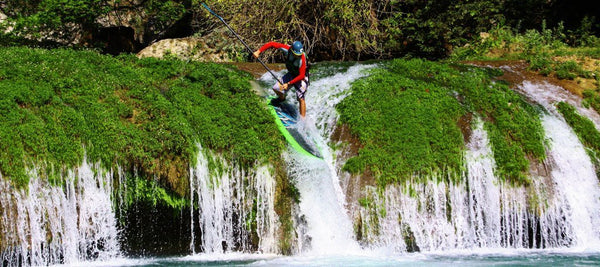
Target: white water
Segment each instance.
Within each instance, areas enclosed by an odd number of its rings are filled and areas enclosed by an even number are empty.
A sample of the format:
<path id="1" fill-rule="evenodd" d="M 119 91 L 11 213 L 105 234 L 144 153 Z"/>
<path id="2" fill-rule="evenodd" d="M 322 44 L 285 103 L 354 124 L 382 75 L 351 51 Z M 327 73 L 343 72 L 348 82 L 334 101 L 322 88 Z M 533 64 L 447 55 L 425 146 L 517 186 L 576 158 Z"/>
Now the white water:
<path id="1" fill-rule="evenodd" d="M 599 192 L 597 179 L 592 165 L 577 137 L 553 110 L 555 101 L 566 101 L 576 106 L 580 112 L 596 121 L 600 121 L 595 113 L 583 108 L 577 98 L 565 93 L 564 89 L 545 84 L 526 83 L 518 90 L 551 111 L 551 115 L 544 115 L 542 119 L 548 140 L 548 158 L 545 163 L 547 174 L 540 174 L 532 169 L 532 184 L 529 188 L 506 185 L 501 178 L 495 176 L 493 154 L 482 122 L 476 123 L 465 156 L 466 171 L 461 179 L 465 182 L 456 185 L 445 182 L 412 183 L 405 185 L 388 186 L 382 195 L 372 190 L 369 195 L 375 199 L 372 206 L 359 208 L 359 212 L 348 211 L 345 207 L 357 207 L 356 203 L 346 203 L 344 192 L 346 188 L 341 187 L 336 168 L 343 165 L 336 161 L 337 155 L 327 145 L 338 119 L 334 106 L 348 95 L 351 81 L 363 75 L 361 71 L 372 66 L 362 66 L 358 65 L 336 75 L 313 81 L 307 95 L 308 111 L 307 125 L 312 125 L 312 119 L 321 139 L 316 141 L 325 149 L 325 164 L 295 157 L 293 151 L 289 152 L 288 163 L 290 175 L 296 182 L 302 196 L 300 207 L 308 222 L 313 251 L 332 254 L 342 251 L 349 251 L 348 244 L 354 249 L 357 245 L 354 241 L 352 221 L 361 218 L 363 225 L 363 245 L 378 250 L 384 248 L 398 252 L 408 251 L 406 239 L 411 238 L 420 251 L 432 251 L 481 248 L 516 248 L 541 247 L 545 248 L 576 247 L 600 249 L 596 244 L 600 235 L 597 228 L 599 213 L 594 207 L 598 207 Z M 270 77 L 265 75 L 262 79 L 271 83 Z"/>
<path id="2" fill-rule="evenodd" d="M 334 152 L 329 149 L 328 142 L 337 122 L 337 113 L 334 106 L 348 95 L 351 82 L 365 75 L 365 71 L 375 65 L 357 65 L 350 67 L 346 72 L 338 72 L 336 75 L 319 79 L 313 79 L 306 94 L 307 112 L 305 126 L 309 136 L 313 137 L 317 144 L 321 148 L 324 160 L 313 159 L 301 155 L 290 149 L 285 157 L 288 167 L 288 175 L 298 189 L 301 197 L 299 205 L 300 209 L 298 216 L 306 221 L 306 231 L 299 225 L 299 231 L 301 236 L 298 241 L 299 252 L 305 255 L 316 255 L 341 254 L 357 252 L 360 248 L 354 237 L 353 226 L 346 209 L 345 197 L 342 191 L 336 169 Z M 270 84 L 276 81 L 266 74 L 260 79 Z M 298 105 L 295 98 L 291 92 L 287 97 L 288 101 Z"/>
<path id="3" fill-rule="evenodd" d="M 556 109 L 555 104 L 559 102 L 565 102 L 575 107 L 580 114 L 592 120 L 599 131 L 600 129 L 600 116 L 593 108 L 585 108 L 582 103 L 582 99 L 563 88 L 546 82 L 537 83 L 526 81 L 517 87 L 517 91 L 521 93 L 535 102 L 538 103 L 551 112 L 555 113 Z"/>
<path id="4" fill-rule="evenodd" d="M 257 225 L 256 234 L 260 237 L 258 251 L 269 253 L 275 252 L 277 245 L 276 241 L 277 217 L 274 211 L 275 183 L 273 176 L 267 166 L 261 166 L 249 173 L 244 172 L 241 168 L 227 165 L 226 161 L 200 148 L 196 165 L 190 171 L 191 202 L 199 208 L 198 218 L 194 218 L 193 207 L 191 208 L 192 216 L 191 231 L 194 236 L 194 222 L 199 223 L 201 231 L 199 234 L 202 242 L 202 253 L 221 253 L 235 251 L 241 251 L 250 252 L 249 242 L 248 238 L 250 234 L 246 223 L 253 219 Z M 222 165 L 222 172 L 209 169 L 209 160 Z M 249 218 L 253 208 L 253 200 L 257 206 L 255 218 Z M 195 252 L 193 235 L 191 245 L 191 252 Z"/>
<path id="5" fill-rule="evenodd" d="M 531 246 L 548 248 L 577 247 L 583 250 L 600 250 L 599 205 L 600 191 L 594 169 L 582 146 L 575 135 L 560 118 L 544 115 L 541 120 L 550 140 L 547 164 L 551 169 L 550 182 L 543 177 L 532 177 L 534 183 L 530 189 L 505 185 L 493 173 L 494 163 L 487 136 L 480 121 L 473 131 L 466 156 L 467 165 L 466 184 L 453 185 L 443 182 L 432 182 L 402 186 L 388 186 L 382 196 L 372 192 L 377 207 L 373 208 L 361 208 L 360 215 L 367 224 L 366 229 L 377 229 L 366 231 L 374 247 L 385 247 L 400 252 L 406 251 L 405 239 L 412 234 L 415 242 L 421 251 L 432 251 L 479 248 L 527 248 Z M 385 210 L 385 215 L 381 217 L 381 210 Z M 409 186 L 415 193 L 410 194 Z"/>
<path id="6" fill-rule="evenodd" d="M 592 120 L 600 130 L 600 116 L 592 109 L 583 108 L 580 98 L 575 97 L 562 88 L 545 83 L 537 83 L 525 82 L 518 88 L 522 93 L 544 107 L 551 114 L 542 116 L 542 123 L 546 131 L 546 135 L 551 141 L 552 145 L 549 153 L 548 163 L 552 168 L 551 175 L 555 185 L 555 189 L 566 217 L 571 223 L 570 233 L 573 239 L 573 246 L 584 248 L 600 249 L 600 215 L 599 211 L 600 199 L 600 189 L 594 167 L 577 136 L 560 116 L 555 106 L 559 102 L 564 101 L 574 106 L 580 114 Z"/>
<path id="7" fill-rule="evenodd" d="M 1 225 L 2 232 L 1 236 L 2 247 L 10 249 L 1 252 L 2 258 L 10 265 L 45 265 L 59 263 L 73 263 L 90 259 L 103 260 L 109 259 L 119 255 L 118 233 L 111 200 L 113 172 L 95 173 L 98 168 L 92 166 L 86 162 L 75 170 L 69 172 L 64 181 L 64 186 L 51 186 L 34 170 L 29 171 L 30 180 L 28 190 L 16 189 L 6 180 L 0 176 L 0 189 L 2 193 L 0 201 Z"/>
<path id="8" fill-rule="evenodd" d="M 467 166 L 467 173 L 466 178 L 470 189 L 467 195 L 468 199 L 468 219 L 467 223 L 474 228 L 470 236 L 472 244 L 481 247 L 499 247 L 501 226 L 498 224 L 501 220 L 500 198 L 500 189 L 494 174 L 495 163 L 493 157 L 488 138 L 487 133 L 483 128 L 483 122 L 477 118 L 466 153 L 465 158 Z"/>
<path id="9" fill-rule="evenodd" d="M 465 157 L 467 172 L 461 180 L 466 180 L 467 184 L 451 185 L 444 182 L 435 183 L 388 186 L 382 196 L 372 191 L 369 195 L 375 199 L 373 206 L 360 208 L 359 216 L 366 225 L 363 229 L 366 241 L 373 247 L 386 247 L 398 252 L 406 251 L 405 239 L 412 238 L 421 251 L 431 251 L 473 248 L 498 248 L 549 247 L 578 247 L 584 249 L 599 250 L 598 213 L 600 193 L 594 168 L 577 137 L 556 112 L 554 104 L 559 101 L 565 101 L 575 106 L 580 113 L 591 118 L 598 125 L 599 117 L 593 110 L 582 108 L 581 101 L 561 88 L 547 84 L 534 84 L 526 81 L 518 90 L 550 111 L 551 115 L 541 116 L 549 141 L 548 158 L 545 162 L 551 173 L 545 178 L 532 172 L 533 184 L 530 189 L 507 186 L 494 174 L 495 165 L 487 136 L 480 121 L 473 131 Z"/>
<path id="10" fill-rule="evenodd" d="M 549 160 L 552 167 L 552 177 L 555 184 L 556 193 L 561 205 L 565 210 L 565 215 L 572 228 L 572 237 L 574 241 L 574 246 L 586 248 L 600 248 L 600 216 L 599 212 L 600 202 L 600 191 L 594 168 L 585 150 L 574 133 L 564 121 L 548 116 L 544 116 L 542 121 L 547 135 L 553 142 L 549 155 Z"/>

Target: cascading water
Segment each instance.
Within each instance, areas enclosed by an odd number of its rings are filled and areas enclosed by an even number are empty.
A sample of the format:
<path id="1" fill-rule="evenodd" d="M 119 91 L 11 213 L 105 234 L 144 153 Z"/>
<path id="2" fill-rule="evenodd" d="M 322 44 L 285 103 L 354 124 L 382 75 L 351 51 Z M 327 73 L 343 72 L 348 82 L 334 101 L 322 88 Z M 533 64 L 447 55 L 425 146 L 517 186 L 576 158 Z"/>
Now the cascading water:
<path id="1" fill-rule="evenodd" d="M 472 248 L 531 248 L 564 247 L 582 244 L 583 234 L 577 234 L 573 229 L 581 231 L 597 231 L 592 227 L 598 215 L 591 207 L 597 207 L 598 190 L 592 166 L 576 136 L 566 125 L 558 127 L 551 122 L 560 121 L 559 114 L 543 115 L 546 134 L 550 139 L 548 151 L 549 158 L 544 164 L 553 170 L 549 175 L 532 174 L 532 186 L 527 188 L 508 185 L 494 175 L 495 163 L 482 121 L 475 124 L 465 157 L 467 172 L 462 175 L 464 183 L 450 184 L 446 182 L 410 183 L 403 185 L 388 186 L 381 196 L 373 190 L 369 195 L 375 199 L 370 207 L 360 207 L 358 212 L 350 210 L 351 218 L 361 221 L 362 239 L 368 247 L 387 247 L 397 251 L 429 251 Z M 301 211 L 307 218 L 312 248 L 328 253 L 326 248 L 355 243 L 346 241 L 335 244 L 335 236 L 345 236 L 345 240 L 353 239 L 350 223 L 346 216 L 346 206 L 354 206 L 345 202 L 346 188 L 341 188 L 340 184 L 346 186 L 348 182 L 340 183 L 336 169 L 341 165 L 332 151 L 326 151 L 325 156 L 325 165 L 320 168 L 318 162 L 310 162 L 288 156 L 288 167 L 290 175 L 296 182 L 302 196 Z M 361 70 L 371 67 L 359 65 L 330 77 L 312 81 L 311 88 L 320 88 L 307 94 L 308 118 L 314 118 L 319 138 L 318 143 L 326 149 L 337 122 L 335 105 L 350 93 L 348 84 L 362 75 Z M 587 201 L 590 206 L 581 210 L 572 208 L 582 201 L 575 198 L 565 182 L 572 176 L 585 177 L 583 183 L 589 185 Z M 568 170 L 569 166 L 579 166 L 572 162 L 585 161 L 584 171 Z M 345 220 L 336 222 L 327 218 L 330 213 Z M 319 245 L 319 237 L 327 237 L 322 249 Z M 535 101 L 541 104 L 552 103 L 540 97 Z M 592 218 L 584 221 L 585 227 L 578 226 L 580 218 Z M 572 151 L 561 150 L 565 145 L 576 149 Z M 336 229 L 327 229 L 326 225 L 336 225 Z M 269 77 L 265 75 L 262 79 L 270 83 Z M 329 234 L 341 230 L 346 233 Z M 557 131 L 566 136 L 555 136 Z M 594 234 L 592 239 L 596 240 L 599 234 Z M 317 180 L 306 177 L 322 177 Z M 592 243 L 584 241 L 586 247 Z M 547 90 L 532 86 L 540 91 Z M 570 140 L 568 145 L 561 143 Z M 330 189 L 325 182 L 332 184 Z M 342 212 L 335 211 L 337 206 Z M 577 104 L 575 98 L 570 101 Z M 554 95 L 569 95 L 563 93 Z M 431 179 L 437 181 L 446 179 Z"/>
<path id="2" fill-rule="evenodd" d="M 519 90 L 533 101 L 545 107 L 549 111 L 541 117 L 548 143 L 547 158 L 543 165 L 549 171 L 546 175 L 531 173 L 532 185 L 528 188 L 510 186 L 494 175 L 494 161 L 483 123 L 479 121 L 475 124 L 465 157 L 467 171 L 460 180 L 467 181 L 454 185 L 447 182 L 408 183 L 404 185 L 388 186 L 381 195 L 373 191 L 369 194 L 374 200 L 370 207 L 361 207 L 357 215 L 363 223 L 363 239 L 375 247 L 389 247 L 397 251 L 417 250 L 426 251 L 473 248 L 578 248 L 598 250 L 600 215 L 599 209 L 600 190 L 594 168 L 584 148 L 575 134 L 560 117 L 553 105 L 557 101 L 568 101 L 557 96 L 566 94 L 553 94 L 533 83 L 525 82 Z M 445 179 L 431 179 L 438 182 Z"/>
<path id="3" fill-rule="evenodd" d="M 0 204 L 2 234 L 0 235 L 2 244 L 1 259 L 6 265 L 44 265 L 60 263 L 71 263 L 88 260 L 105 260 L 119 255 L 118 231 L 111 196 L 113 192 L 112 184 L 113 172 L 96 173 L 97 168 L 84 161 L 80 167 L 68 173 L 61 185 L 52 186 L 34 170 L 29 171 L 30 182 L 27 189 L 14 189 L 10 182 L 0 177 L 0 189 L 2 193 Z"/>
<path id="4" fill-rule="evenodd" d="M 208 152 L 206 154 L 200 149 L 195 167 L 190 169 L 190 188 L 192 221 L 191 225 L 193 234 L 195 222 L 194 209 L 198 208 L 197 222 L 200 226 L 201 250 L 206 253 L 219 253 L 235 251 L 251 252 L 249 239 L 254 234 L 259 238 L 258 248 L 253 249 L 267 253 L 275 253 L 277 247 L 276 237 L 277 217 L 274 211 L 275 183 L 273 176 L 267 166 L 261 166 L 247 173 L 242 168 L 229 166 L 226 161 Z M 222 164 L 221 168 L 210 170 L 209 165 L 209 160 L 217 164 Z M 256 223 L 256 233 L 251 233 L 250 224 Z M 193 235 L 191 244 L 191 250 L 195 253 L 194 239 Z"/>
<path id="5" fill-rule="evenodd" d="M 375 65 L 357 65 L 333 76 L 312 80 L 306 95 L 307 107 L 307 119 L 303 125 L 309 136 L 313 137 L 323 153 L 325 160 L 318 160 L 305 157 L 291 150 L 285 155 L 289 178 L 293 180 L 300 193 L 300 212 L 297 216 L 305 219 L 307 228 L 306 233 L 299 233 L 305 237 L 298 239 L 300 252 L 312 254 L 335 254 L 348 253 L 359 250 L 359 246 L 353 235 L 353 227 L 345 208 L 345 200 L 336 171 L 334 156 L 327 143 L 336 125 L 337 115 L 334 106 L 347 96 L 351 82 L 365 75 L 363 71 Z M 260 79 L 268 84 L 276 82 L 266 74 Z M 287 100 L 297 105 L 295 98 L 288 95 Z"/>
<path id="6" fill-rule="evenodd" d="M 600 249 L 600 213 L 598 209 L 600 202 L 600 188 L 594 167 L 583 146 L 576 135 L 561 117 L 554 105 L 558 102 L 563 101 L 571 104 L 582 114 L 591 119 L 599 130 L 600 128 L 600 117 L 595 111 L 581 107 L 580 100 L 566 93 L 564 89 L 544 83 L 525 82 L 518 88 L 521 92 L 544 107 L 550 114 L 542 116 L 542 120 L 547 136 L 553 144 L 549 152 L 549 164 L 552 168 L 551 175 L 567 219 L 570 223 L 573 246 Z"/>
<path id="7" fill-rule="evenodd" d="M 483 122 L 479 119 L 477 119 L 468 144 L 465 159 L 467 163 L 467 173 L 466 178 L 470 189 L 467 195 L 468 199 L 468 220 L 466 223 L 473 226 L 473 231 L 470 235 L 479 246 L 484 247 L 499 247 L 500 235 L 500 231 L 501 227 L 498 223 L 501 217 L 500 206 L 500 190 L 497 182 L 494 176 L 493 170 L 495 165 L 492 154 L 487 133 L 483 128 Z"/>

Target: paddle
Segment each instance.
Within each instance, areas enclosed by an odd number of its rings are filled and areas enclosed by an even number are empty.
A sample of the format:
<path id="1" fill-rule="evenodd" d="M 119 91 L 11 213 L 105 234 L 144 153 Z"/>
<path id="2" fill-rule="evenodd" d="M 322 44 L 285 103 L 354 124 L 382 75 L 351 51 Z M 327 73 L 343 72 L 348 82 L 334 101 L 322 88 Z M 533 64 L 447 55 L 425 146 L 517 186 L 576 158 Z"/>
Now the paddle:
<path id="1" fill-rule="evenodd" d="M 215 16 L 224 23 L 227 28 L 236 36 L 238 40 L 242 42 L 242 43 L 246 48 L 249 52 L 250 54 L 254 54 L 252 50 L 234 30 L 227 24 L 223 18 L 214 12 L 203 2 L 202 1 L 202 6 L 208 10 L 211 14 Z M 272 71 L 264 62 L 258 58 L 257 59 L 262 65 L 279 83 L 279 84 L 283 84 L 283 83 Z"/>

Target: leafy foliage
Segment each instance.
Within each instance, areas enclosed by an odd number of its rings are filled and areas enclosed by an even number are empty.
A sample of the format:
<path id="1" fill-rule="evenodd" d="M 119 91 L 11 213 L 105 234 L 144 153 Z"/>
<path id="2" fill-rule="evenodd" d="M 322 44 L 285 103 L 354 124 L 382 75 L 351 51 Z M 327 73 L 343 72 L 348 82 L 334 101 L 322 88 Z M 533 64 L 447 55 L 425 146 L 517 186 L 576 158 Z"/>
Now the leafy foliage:
<path id="1" fill-rule="evenodd" d="M 583 104 L 584 104 L 589 107 L 590 106 L 595 110 L 600 113 L 600 95 L 597 90 L 589 89 L 583 92 L 583 95 L 584 99 Z M 600 84 L 599 86 L 598 90 L 599 88 L 600 90 Z"/>
<path id="2" fill-rule="evenodd" d="M 463 162 L 464 140 L 463 133 L 469 130 L 459 128 L 459 121 L 469 114 L 474 114 L 483 118 L 490 137 L 499 176 L 515 184 L 527 184 L 526 172 L 529 166 L 528 157 L 540 159 L 545 156 L 543 131 L 537 110 L 503 84 L 490 82 L 490 75 L 496 75 L 487 70 L 464 66 L 460 66 L 461 71 L 444 64 L 419 60 L 403 60 L 397 59 L 385 64 L 383 68 L 374 70 L 370 76 L 353 83 L 352 94 L 341 102 L 337 107 L 340 112 L 340 121 L 349 125 L 350 129 L 359 139 L 362 146 L 357 156 L 348 160 L 344 168 L 350 172 L 359 173 L 370 171 L 377 178 L 380 185 L 397 182 L 401 182 L 410 177 L 435 173 L 456 172 L 462 170 Z"/>
<path id="3" fill-rule="evenodd" d="M 137 203 L 147 203 L 155 207 L 161 205 L 173 208 L 175 210 L 182 210 L 184 207 L 189 206 L 189 199 L 178 196 L 176 196 L 159 185 L 156 181 L 144 179 L 139 177 L 127 179 L 127 191 L 125 195 L 127 198 L 125 203 L 128 207 L 136 204 Z"/>
<path id="4" fill-rule="evenodd" d="M 26 1 L 26 5 L 22 5 L 21 1 L 8 1 L 7 5 L 9 9 L 15 7 L 13 10 L 9 10 L 8 14 L 13 18 L 14 32 L 23 35 L 30 35 L 35 39 L 43 40 L 41 39 L 53 38 L 64 39 L 67 43 L 75 41 L 76 37 L 80 36 L 82 31 L 86 33 L 94 31 L 97 27 L 96 18 L 106 15 L 112 9 L 107 1 L 101 0 L 41 0 L 37 1 Z"/>
<path id="5" fill-rule="evenodd" d="M 262 1 L 217 0 L 207 2 L 209 6 L 222 16 L 254 48 L 270 40 L 290 43 L 297 39 L 305 42 L 307 50 L 316 60 L 390 58 L 408 54 L 431 58 L 445 57 L 456 48 L 472 42 L 482 32 L 488 32 L 497 27 L 505 27 L 528 36 L 533 44 L 548 36 L 548 28 L 560 28 L 560 40 L 571 45 L 597 46 L 597 39 L 594 35 L 600 30 L 596 23 L 594 10 L 584 3 L 570 3 L 565 7 L 565 1 L 555 0 L 516 0 L 437 1 L 358 0 Z M 0 8 L 10 17 L 10 22 L 15 24 L 15 34 L 24 37 L 31 37 L 35 40 L 46 39 L 58 40 L 64 45 L 75 41 L 81 45 L 95 45 L 87 38 L 105 27 L 129 27 L 136 30 L 137 41 L 147 44 L 158 39 L 189 36 L 195 33 L 204 36 L 224 25 L 202 8 L 198 0 L 141 1 L 125 0 L 119 1 L 97 0 L 90 1 L 76 0 L 40 0 L 28 1 L 6 0 Z"/>
<path id="6" fill-rule="evenodd" d="M 145 1 L 124 0 L 120 1 L 96 0 L 42 0 L 26 1 L 8 0 L 3 2 L 2 11 L 9 16 L 8 23 L 12 26 L 11 34 L 5 36 L 0 32 L 0 41 L 14 41 L 29 43 L 36 43 L 30 41 L 14 39 L 15 36 L 31 40 L 36 40 L 41 44 L 58 43 L 64 46 L 74 45 L 92 47 L 97 45 L 104 46 L 93 42 L 92 38 L 104 27 L 131 27 L 139 31 L 137 36 L 144 36 L 148 42 L 158 37 L 164 37 L 166 32 L 189 13 L 190 0 L 160 1 L 155 0 Z M 0 22 L 0 29 L 3 28 Z"/>
<path id="7" fill-rule="evenodd" d="M 25 168 L 45 163 L 49 172 L 77 166 L 86 157 L 92 162 L 100 161 L 107 169 L 117 163 L 123 166 L 137 167 L 144 173 L 160 177 L 162 183 L 181 195 L 185 194 L 185 180 L 190 162 L 194 163 L 198 142 L 207 148 L 222 152 L 226 158 L 247 167 L 277 157 L 284 146 L 262 100 L 250 90 L 248 74 L 224 65 L 197 63 L 174 60 L 140 59 L 130 56 L 114 58 L 89 51 L 31 49 L 14 47 L 0 49 L 0 59 L 6 63 L 0 71 L 0 126 L 0 172 L 22 185 L 28 184 Z"/>

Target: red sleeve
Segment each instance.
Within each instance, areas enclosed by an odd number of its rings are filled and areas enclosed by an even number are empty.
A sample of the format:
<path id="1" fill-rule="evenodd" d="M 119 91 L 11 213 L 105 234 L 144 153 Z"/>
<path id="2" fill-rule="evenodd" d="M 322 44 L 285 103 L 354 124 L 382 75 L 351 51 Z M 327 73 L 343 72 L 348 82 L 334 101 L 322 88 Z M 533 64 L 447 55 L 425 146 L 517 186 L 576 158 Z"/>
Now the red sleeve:
<path id="1" fill-rule="evenodd" d="M 278 49 L 280 48 L 284 48 L 289 50 L 290 46 L 290 45 L 274 42 L 268 42 L 259 49 L 259 50 L 261 53 L 270 48 L 274 48 Z"/>
<path id="2" fill-rule="evenodd" d="M 304 53 L 303 53 L 301 57 L 302 63 L 299 69 L 299 75 L 289 82 L 288 82 L 289 84 L 293 84 L 302 80 L 305 78 L 306 68 L 306 59 Z"/>

